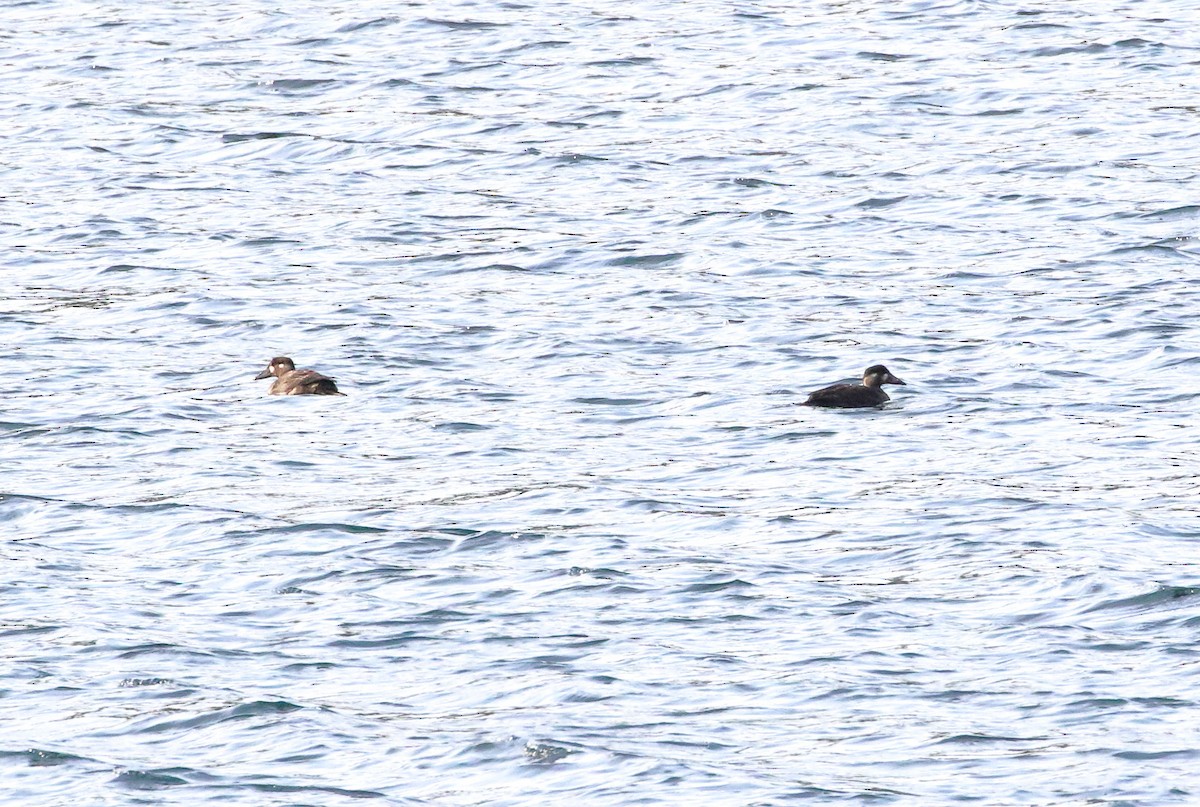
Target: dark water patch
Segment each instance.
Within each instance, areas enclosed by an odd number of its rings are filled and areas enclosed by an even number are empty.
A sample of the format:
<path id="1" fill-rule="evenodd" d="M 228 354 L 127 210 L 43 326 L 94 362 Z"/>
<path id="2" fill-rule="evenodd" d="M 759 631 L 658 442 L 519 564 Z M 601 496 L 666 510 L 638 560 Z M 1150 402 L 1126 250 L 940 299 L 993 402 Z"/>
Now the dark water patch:
<path id="1" fill-rule="evenodd" d="M 1180 709 L 1193 709 L 1197 705 L 1194 700 L 1169 697 L 1139 697 L 1131 699 L 1132 703 L 1138 706 L 1153 708 Z"/>
<path id="2" fill-rule="evenodd" d="M 551 39 L 546 40 L 527 42 L 518 44 L 503 52 L 507 54 L 517 53 L 534 50 L 562 48 L 571 46 L 572 42 L 565 40 L 558 40 Z"/>
<path id="3" fill-rule="evenodd" d="M 47 508 L 71 514 L 88 514 L 98 517 L 109 515 L 143 516 L 150 517 L 157 515 L 169 516 L 179 513 L 187 512 L 199 514 L 203 513 L 228 518 L 230 514 L 201 507 L 196 507 L 174 502 L 160 502 L 140 504 L 129 504 L 111 505 L 69 501 L 40 496 L 12 493 L 0 493 L 0 506 L 10 505 L 15 507 L 23 504 L 28 506 L 17 511 L 22 514 Z"/>
<path id="4" fill-rule="evenodd" d="M 464 537 L 456 544 L 456 551 L 471 551 L 483 549 L 498 545 L 503 545 L 515 542 L 536 542 L 545 540 L 547 535 L 537 532 L 512 532 L 497 530 L 483 530 Z"/>
<path id="5" fill-rule="evenodd" d="M 286 45 L 290 47 L 296 47 L 317 48 L 329 46 L 335 44 L 336 40 L 326 37 L 313 37 L 290 41 Z"/>
<path id="6" fill-rule="evenodd" d="M 340 669 L 342 665 L 331 662 L 321 661 L 315 661 L 313 662 L 304 662 L 285 665 L 282 669 L 287 672 L 307 672 L 318 673 Z"/>
<path id="7" fill-rule="evenodd" d="M 1188 328 L 1181 324 L 1160 324 L 1150 324 L 1117 330 L 1109 334 L 1107 338 L 1120 339 L 1126 340 L 1134 336 L 1146 335 L 1153 339 L 1163 338 L 1174 339 L 1179 335 L 1188 332 Z"/>
<path id="8" fill-rule="evenodd" d="M 443 423 L 433 426 L 434 430 L 453 434 L 486 431 L 495 428 L 494 426 L 482 424 L 458 422 L 452 423 Z"/>
<path id="9" fill-rule="evenodd" d="M 235 786 L 227 786 L 222 789 L 227 795 L 238 790 L 248 790 L 255 793 L 306 794 L 311 794 L 323 796 L 339 796 L 354 799 L 365 799 L 388 798 L 390 802 L 394 800 L 385 794 L 377 791 L 343 788 L 331 786 L 309 785 L 292 785 L 273 783 L 249 782 L 243 782 Z M 397 803 L 415 805 L 425 803 L 419 800 L 399 799 Z"/>
<path id="10" fill-rule="evenodd" d="M 566 153 L 568 154 L 553 155 L 545 158 L 547 161 L 559 164 L 574 165 L 582 164 L 607 162 L 610 158 L 601 156 L 579 153 Z"/>
<path id="11" fill-rule="evenodd" d="M 959 734 L 938 740 L 933 744 L 938 745 L 978 745 L 999 744 L 1008 745 L 1016 743 L 1046 743 L 1047 737 L 1041 736 L 1026 737 L 970 733 L 968 734 Z"/>
<path id="12" fill-rule="evenodd" d="M 271 90 L 289 93 L 301 93 L 313 90 L 322 90 L 345 83 L 340 80 L 334 79 L 274 79 L 259 85 Z M 309 44 L 303 42 L 299 45 Z"/>
<path id="13" fill-rule="evenodd" d="M 616 425 L 623 426 L 627 426 L 652 421 L 668 419 L 668 416 L 662 415 L 644 415 L 624 418 L 619 418 L 613 421 Z"/>
<path id="14" fill-rule="evenodd" d="M 632 589 L 628 587 L 610 582 L 590 582 L 565 586 L 547 591 L 541 596 L 546 598 L 563 596 L 582 595 L 596 595 L 604 592 L 614 594 L 629 593 Z"/>
<path id="15" fill-rule="evenodd" d="M 737 579 L 700 583 L 696 583 L 683 587 L 681 591 L 688 594 L 703 594 L 721 592 L 733 589 L 733 590 L 749 588 L 753 588 L 753 584 Z"/>
<path id="16" fill-rule="evenodd" d="M 780 187 L 787 187 L 787 184 L 775 181 L 752 177 L 735 177 L 727 181 L 736 185 L 749 188 Z"/>
<path id="17" fill-rule="evenodd" d="M 1082 55 L 1090 55 L 1103 53 L 1110 49 L 1110 46 L 1099 43 L 1092 43 L 1086 45 L 1049 47 L 1038 48 L 1023 52 L 1025 56 L 1036 58 L 1051 58 L 1063 56 Z"/>
<path id="18" fill-rule="evenodd" d="M 485 265 L 466 267 L 453 271 L 457 273 L 467 274 L 485 272 L 518 273 L 524 273 L 529 271 L 528 268 L 519 265 L 499 263 L 493 263 Z"/>
<path id="19" fill-rule="evenodd" d="M 622 58 L 609 59 L 585 62 L 584 66 L 592 67 L 629 66 L 639 66 L 653 63 L 657 60 L 653 57 L 626 57 Z"/>
<path id="20" fill-rule="evenodd" d="M 578 655 L 550 654 L 545 654 L 531 658 L 520 663 L 538 667 L 555 668 L 564 670 L 569 669 L 572 663 L 578 660 Z"/>
<path id="21" fill-rule="evenodd" d="M 457 537 L 466 537 L 475 536 L 481 534 L 484 530 L 461 527 L 446 527 L 442 528 L 426 528 L 430 531 L 452 536 Z"/>
<path id="22" fill-rule="evenodd" d="M 632 498 L 621 503 L 623 507 L 652 512 L 668 512 L 680 509 L 680 505 L 669 501 L 650 498 Z"/>
<path id="23" fill-rule="evenodd" d="M 1189 220 L 1200 217 L 1200 205 L 1195 205 L 1189 204 L 1136 214 L 1138 218 L 1161 221 Z"/>
<path id="24" fill-rule="evenodd" d="M 258 237 L 242 240 L 241 245 L 246 247 L 261 248 L 272 248 L 294 244 L 298 244 L 303 243 L 299 240 L 280 237 Z"/>
<path id="25" fill-rule="evenodd" d="M 148 656 L 164 656 L 193 657 L 199 660 L 213 658 L 212 653 L 163 642 L 154 642 L 125 648 L 116 653 L 116 658 L 127 659 L 133 659 Z M 104 648 L 104 652 L 108 652 L 114 648 Z"/>
<path id="26" fill-rule="evenodd" d="M 339 639 L 328 642 L 329 647 L 334 648 L 369 650 L 392 649 L 402 648 L 417 644 L 448 641 L 445 637 L 434 636 L 415 631 L 403 631 L 398 634 L 378 639 Z"/>
<path id="27" fill-rule="evenodd" d="M 1184 253 L 1174 244 L 1162 241 L 1156 241 L 1148 243 L 1125 245 L 1108 250 L 1104 254 L 1108 256 L 1118 257 L 1133 254 L 1168 256 L 1175 257 Z"/>
<path id="28" fill-rule="evenodd" d="M 422 18 L 419 22 L 425 25 L 436 27 L 446 28 L 454 30 L 473 31 L 482 31 L 506 26 L 506 23 L 492 22 L 476 20 L 455 20 L 431 18 Z"/>
<path id="29" fill-rule="evenodd" d="M 607 580 L 627 577 L 628 573 L 616 569 L 604 568 L 595 568 L 595 569 L 573 566 L 566 573 L 571 576 L 589 576 Z"/>
<path id="30" fill-rule="evenodd" d="M 317 579 L 338 578 L 342 577 L 353 580 L 357 583 L 377 580 L 388 581 L 398 579 L 408 579 L 416 576 L 412 567 L 400 565 L 385 565 L 379 564 L 371 567 L 350 572 L 338 572 L 328 575 L 324 575 Z"/>
<path id="31" fill-rule="evenodd" d="M 284 701 L 255 701 L 221 709 L 214 710 L 207 713 L 184 719 L 152 722 L 142 728 L 136 729 L 137 733 L 154 734 L 194 730 L 208 728 L 230 721 L 243 721 L 258 718 L 272 718 L 298 711 L 304 707 Z"/>
<path id="32" fill-rule="evenodd" d="M 1138 595 L 1100 603 L 1087 608 L 1082 613 L 1088 613 L 1118 609 L 1128 609 L 1139 610 L 1154 609 L 1164 605 L 1177 603 L 1182 600 L 1190 600 L 1200 594 L 1200 588 L 1181 586 L 1163 586 L 1153 591 Z"/>
<path id="33" fill-rule="evenodd" d="M 125 789 L 137 791 L 155 791 L 190 784 L 196 772 L 186 768 L 170 768 L 157 770 L 126 770 L 117 775 L 114 783 Z"/>
<path id="34" fill-rule="evenodd" d="M 1200 756 L 1200 750 L 1194 749 L 1180 749 L 1176 750 L 1154 751 L 1119 751 L 1112 754 L 1114 758 L 1136 761 L 1145 761 L 1165 759 L 1193 759 Z"/>
<path id="35" fill-rule="evenodd" d="M 685 99 L 704 98 L 708 96 L 720 94 L 740 89 L 738 85 L 728 84 L 719 84 L 697 92 L 688 93 L 677 97 L 672 100 L 676 103 Z M 655 163 L 661 165 L 666 165 L 669 163 Z"/>
<path id="36" fill-rule="evenodd" d="M 1139 49 L 1148 47 L 1156 49 L 1166 47 L 1164 43 L 1152 40 L 1148 40 L 1138 37 L 1132 37 L 1128 39 L 1118 40 L 1113 43 L 1113 48 L 1122 48 Z"/>
<path id="37" fill-rule="evenodd" d="M 1128 706 L 1130 702 L 1126 699 L 1122 698 L 1088 698 L 1070 702 L 1067 706 L 1071 711 L 1080 710 L 1094 710 L 1092 709 L 1104 710 L 1123 709 Z"/>
<path id="38" fill-rule="evenodd" d="M 1049 367 L 1043 370 L 1044 374 L 1051 377 L 1055 377 L 1077 381 L 1082 381 L 1101 382 L 1105 380 L 1105 376 L 1101 375 L 1097 375 L 1080 370 Z M 1117 332 L 1114 336 L 1123 332 Z"/>
<path id="39" fill-rule="evenodd" d="M 525 396 L 526 393 L 506 391 L 498 391 L 480 390 L 473 393 L 475 397 L 485 402 L 505 403 L 517 400 Z"/>
<path id="40" fill-rule="evenodd" d="M 288 138 L 306 138 L 310 136 L 299 132 L 283 132 L 265 131 L 265 132 L 243 133 L 245 134 L 233 133 L 229 133 L 222 135 L 222 142 L 229 143 L 233 143 L 260 140 L 270 140 Z"/>
<path id="41" fill-rule="evenodd" d="M 1062 23 L 1037 21 L 1038 22 L 1024 22 L 1012 25 L 1006 27 L 1006 30 L 1021 31 L 1038 31 L 1042 30 L 1063 31 L 1071 30 L 1071 26 Z M 1024 10 L 1017 12 L 1017 16 L 1032 16 L 1039 15 L 1046 12 L 1040 10 Z"/>
<path id="42" fill-rule="evenodd" d="M 1028 111 L 1022 107 L 1013 107 L 1011 108 L 1002 108 L 988 109 L 970 113 L 972 116 L 985 118 L 990 117 L 1001 117 L 1021 115 Z"/>
<path id="43" fill-rule="evenodd" d="M 856 54 L 857 58 L 871 61 L 896 62 L 907 60 L 914 57 L 904 54 L 898 54 L 870 51 L 861 51 Z"/>
<path id="44" fill-rule="evenodd" d="M 1142 524 L 1139 530 L 1157 538 L 1190 540 L 1200 538 L 1200 524 L 1177 523 L 1157 524 Z M 1153 444 L 1153 441 L 1147 438 L 1141 438 L 1131 443 L 1135 446 L 1145 447 Z"/>
<path id="45" fill-rule="evenodd" d="M 92 445 L 117 443 L 130 441 L 138 442 L 152 435 L 132 429 L 110 429 L 96 426 L 84 425 L 72 425 L 55 428 L 51 432 L 56 436 L 73 436 L 77 435 L 92 438 L 76 442 L 68 442 L 64 445 Z"/>
<path id="46" fill-rule="evenodd" d="M 866 209 L 874 209 L 890 207 L 904 201 L 909 198 L 906 194 L 905 196 L 873 198 L 861 201 L 855 204 L 855 207 Z"/>
<path id="47" fill-rule="evenodd" d="M 24 762 L 31 767 L 56 767 L 80 762 L 93 763 L 95 760 L 73 754 L 36 748 L 32 748 L 21 751 L 0 751 L 0 759 L 5 759 Z"/>
<path id="48" fill-rule="evenodd" d="M 412 620 L 414 623 L 425 624 L 447 624 L 459 622 L 470 621 L 477 617 L 467 612 L 439 608 L 423 612 Z"/>
<path id="49" fill-rule="evenodd" d="M 394 551 L 406 554 L 415 554 L 419 555 L 440 553 L 451 549 L 456 545 L 455 541 L 435 536 L 424 535 L 415 537 L 411 539 L 386 546 L 382 550 L 390 552 Z"/>
<path id="50" fill-rule="evenodd" d="M 351 535 L 388 533 L 389 529 L 357 524 L 333 523 L 296 523 L 264 528 L 253 530 L 237 530 L 226 533 L 226 537 L 234 539 L 241 539 L 261 536 L 288 535 L 308 533 L 342 533 Z"/>
<path id="51" fill-rule="evenodd" d="M 33 625 L 29 626 L 7 627 L 0 629 L 0 638 L 14 638 L 44 634 L 49 634 L 61 631 L 64 626 L 58 625 Z"/>
<path id="52" fill-rule="evenodd" d="M 637 398 L 586 397 L 573 399 L 571 402 L 588 406 L 641 406 L 656 403 L 652 400 Z"/>
<path id="53" fill-rule="evenodd" d="M 399 22 L 399 18 L 388 16 L 360 22 L 346 24 L 336 29 L 337 33 L 350 33 L 378 28 L 384 28 L 392 26 Z"/>

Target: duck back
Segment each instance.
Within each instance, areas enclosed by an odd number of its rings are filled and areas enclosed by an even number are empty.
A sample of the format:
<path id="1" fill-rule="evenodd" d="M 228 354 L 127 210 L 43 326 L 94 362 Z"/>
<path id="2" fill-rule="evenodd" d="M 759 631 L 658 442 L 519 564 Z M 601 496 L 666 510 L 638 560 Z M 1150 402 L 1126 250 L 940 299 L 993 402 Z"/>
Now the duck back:
<path id="1" fill-rule="evenodd" d="M 869 387 L 861 385 L 844 383 L 829 386 L 811 393 L 803 405 L 830 408 L 861 408 L 878 406 L 891 399 L 880 387 Z"/>
<path id="2" fill-rule="evenodd" d="M 293 370 L 277 378 L 270 390 L 270 394 L 281 395 L 345 395 L 338 390 L 334 379 L 312 370 Z"/>

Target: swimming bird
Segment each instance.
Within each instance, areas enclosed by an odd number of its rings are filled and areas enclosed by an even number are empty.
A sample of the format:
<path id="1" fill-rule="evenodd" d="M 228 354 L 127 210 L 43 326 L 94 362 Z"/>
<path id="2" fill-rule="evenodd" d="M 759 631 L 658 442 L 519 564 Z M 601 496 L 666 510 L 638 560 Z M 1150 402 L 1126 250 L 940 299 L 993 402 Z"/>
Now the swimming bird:
<path id="1" fill-rule="evenodd" d="M 334 379 L 310 369 L 297 370 L 292 359 L 287 357 L 274 357 L 264 371 L 257 375 L 255 381 L 274 376 L 275 380 L 270 387 L 269 393 L 273 395 L 345 395 L 338 391 Z"/>
<path id="2" fill-rule="evenodd" d="M 808 398 L 802 405 L 832 408 L 857 408 L 878 406 L 891 399 L 881 388 L 881 384 L 891 384 L 906 385 L 904 381 L 895 376 L 883 365 L 873 365 L 864 371 L 862 384 L 834 384 L 811 393 Z"/>

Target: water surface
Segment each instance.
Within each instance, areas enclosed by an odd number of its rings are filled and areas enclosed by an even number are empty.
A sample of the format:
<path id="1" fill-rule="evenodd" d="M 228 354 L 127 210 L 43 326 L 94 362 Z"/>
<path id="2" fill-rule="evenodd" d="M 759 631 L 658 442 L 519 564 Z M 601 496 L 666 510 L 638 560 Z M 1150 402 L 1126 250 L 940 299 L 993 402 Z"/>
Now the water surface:
<path id="1" fill-rule="evenodd" d="M 3 576 L 0 783 L 16 804 L 586 804 L 1139 805 L 1196 803 L 1198 597 L 1195 406 L 1198 230 L 1195 3 L 813 2 L 413 3 L 368 8 L 346 2 L 116 5 L 42 0 L 3 4 L 0 219 L 6 283 L 0 295 Z M 908 382 L 882 410 L 820 411 L 795 406 L 809 391 L 881 362 Z M 347 397 L 272 398 L 253 376 L 278 354 L 336 377 Z"/>

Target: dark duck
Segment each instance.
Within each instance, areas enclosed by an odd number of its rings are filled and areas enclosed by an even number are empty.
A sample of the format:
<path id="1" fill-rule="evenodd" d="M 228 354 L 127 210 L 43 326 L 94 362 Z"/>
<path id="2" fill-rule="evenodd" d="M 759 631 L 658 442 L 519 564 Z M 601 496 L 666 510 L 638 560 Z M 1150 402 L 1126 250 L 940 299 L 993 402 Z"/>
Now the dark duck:
<path id="1" fill-rule="evenodd" d="M 273 395 L 343 395 L 337 388 L 334 379 L 310 369 L 296 369 L 293 359 L 286 357 L 274 357 L 266 369 L 256 376 L 256 381 L 274 376 L 275 380 L 270 387 L 269 393 Z"/>
<path id="2" fill-rule="evenodd" d="M 803 405 L 831 408 L 859 408 L 879 406 L 891 399 L 880 386 L 884 384 L 906 385 L 904 381 L 893 375 L 884 365 L 873 365 L 864 371 L 862 384 L 834 384 L 811 393 Z"/>

